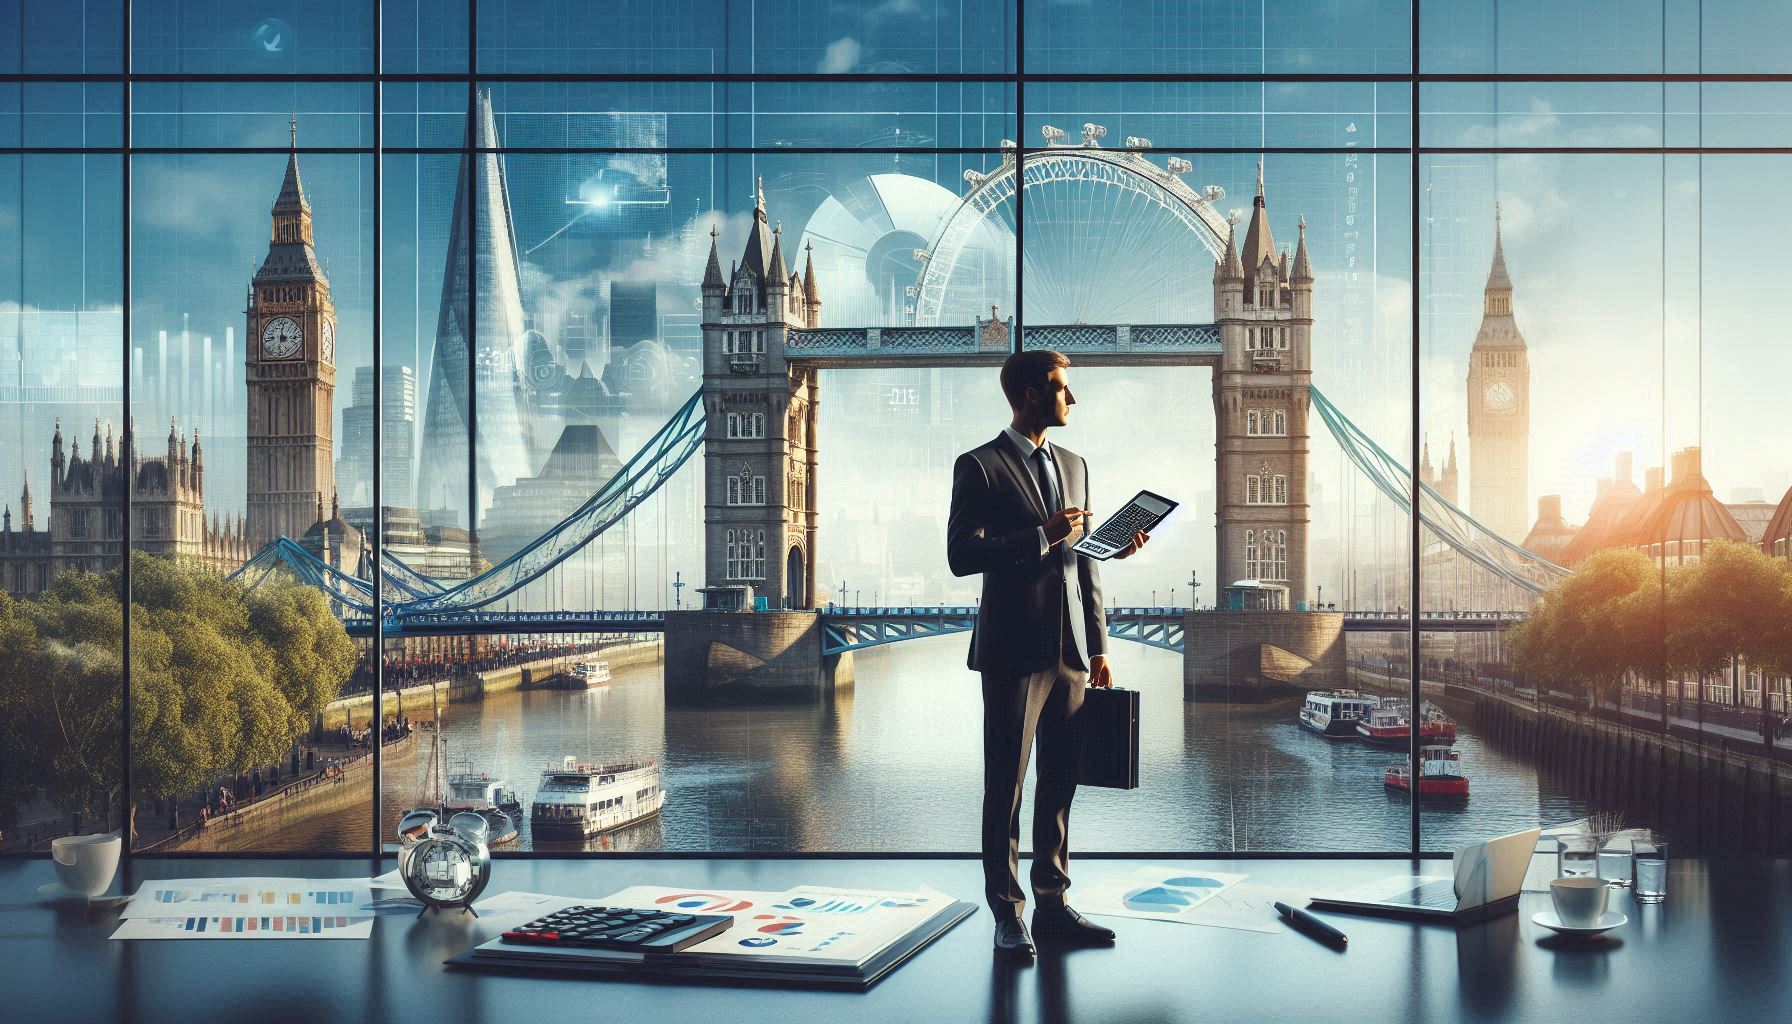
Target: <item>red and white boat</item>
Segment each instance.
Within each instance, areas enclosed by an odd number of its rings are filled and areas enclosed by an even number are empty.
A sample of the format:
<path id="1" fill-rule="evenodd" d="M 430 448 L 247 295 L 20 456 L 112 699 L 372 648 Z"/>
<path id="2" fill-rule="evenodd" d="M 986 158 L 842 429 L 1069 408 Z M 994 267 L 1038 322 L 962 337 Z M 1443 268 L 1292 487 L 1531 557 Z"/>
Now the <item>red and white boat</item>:
<path id="1" fill-rule="evenodd" d="M 1466 800 L 1469 795 L 1469 782 L 1461 769 L 1459 752 L 1448 745 L 1422 745 L 1420 749 L 1420 771 L 1418 792 L 1421 800 L 1457 801 Z M 1388 767 L 1384 774 L 1384 785 L 1390 789 L 1410 793 L 1410 767 L 1405 764 Z"/>
<path id="2" fill-rule="evenodd" d="M 1411 724 L 1408 713 L 1410 702 L 1401 700 L 1384 701 L 1360 720 L 1356 726 L 1358 738 L 1373 746 L 1394 750 L 1410 750 Z M 1449 745 L 1454 743 L 1456 736 L 1456 723 L 1433 705 L 1427 703 L 1423 705 L 1419 726 L 1419 742 L 1422 747 L 1429 744 Z"/>

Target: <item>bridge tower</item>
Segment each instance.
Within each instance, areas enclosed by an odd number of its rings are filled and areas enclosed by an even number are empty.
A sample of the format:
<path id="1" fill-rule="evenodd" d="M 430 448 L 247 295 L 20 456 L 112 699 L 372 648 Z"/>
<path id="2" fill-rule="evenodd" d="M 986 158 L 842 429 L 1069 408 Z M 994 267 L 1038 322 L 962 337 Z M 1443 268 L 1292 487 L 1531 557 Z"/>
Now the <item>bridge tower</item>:
<path id="1" fill-rule="evenodd" d="M 1216 546 L 1220 588 L 1248 578 L 1286 585 L 1292 607 L 1309 599 L 1307 572 L 1309 413 L 1313 277 L 1306 246 L 1304 217 L 1294 255 L 1276 251 L 1266 210 L 1262 165 L 1259 161 L 1257 187 L 1241 258 L 1232 231 L 1213 275 L 1215 317 L 1220 330 L 1222 355 L 1211 381 L 1216 425 Z"/>
<path id="2" fill-rule="evenodd" d="M 786 361 L 784 354 L 788 331 L 819 326 L 820 300 L 811 254 L 803 275 L 789 271 L 781 246 L 781 229 L 768 225 L 762 181 L 756 191 L 753 218 L 743 256 L 724 279 L 714 232 L 702 289 L 703 391 L 707 422 L 705 441 L 705 525 L 707 586 L 712 587 L 749 586 L 773 608 L 813 608 L 815 593 L 818 368 Z"/>

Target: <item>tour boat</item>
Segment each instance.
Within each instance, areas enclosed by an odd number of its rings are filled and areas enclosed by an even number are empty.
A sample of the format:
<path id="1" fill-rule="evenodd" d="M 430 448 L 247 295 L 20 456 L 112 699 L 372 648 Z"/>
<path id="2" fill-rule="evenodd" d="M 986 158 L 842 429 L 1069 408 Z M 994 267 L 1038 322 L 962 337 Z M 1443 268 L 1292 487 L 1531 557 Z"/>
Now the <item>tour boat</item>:
<path id="1" fill-rule="evenodd" d="M 1469 795 L 1469 781 L 1462 773 L 1459 752 L 1446 744 L 1421 745 L 1420 754 L 1419 799 L 1424 800 L 1466 800 Z M 1409 765 L 1399 764 L 1388 768 L 1384 774 L 1384 784 L 1387 788 L 1410 793 Z"/>
<path id="2" fill-rule="evenodd" d="M 1358 721 L 1380 704 L 1378 697 L 1353 690 L 1343 689 L 1334 691 L 1310 691 L 1298 715 L 1301 725 L 1329 739 L 1356 738 Z"/>
<path id="3" fill-rule="evenodd" d="M 581 660 L 573 665 L 572 677 L 576 688 L 585 689 L 594 689 L 609 685 L 612 677 L 607 661 L 595 659 Z"/>
<path id="4" fill-rule="evenodd" d="M 1405 700 L 1392 700 L 1381 703 L 1356 724 L 1357 736 L 1370 745 L 1386 749 L 1409 750 L 1411 724 L 1408 716 L 1409 702 Z M 1419 744 L 1452 744 L 1456 736 L 1456 724 L 1433 705 L 1426 702 L 1423 706 L 1419 727 Z"/>
<path id="5" fill-rule="evenodd" d="M 665 799 L 657 760 L 631 761 L 609 764 L 586 764 L 569 755 L 559 767 L 549 767 L 542 772 L 540 785 L 531 808 L 531 828 L 538 833 L 573 833 L 587 836 L 605 832 L 651 817 L 660 811 Z"/>

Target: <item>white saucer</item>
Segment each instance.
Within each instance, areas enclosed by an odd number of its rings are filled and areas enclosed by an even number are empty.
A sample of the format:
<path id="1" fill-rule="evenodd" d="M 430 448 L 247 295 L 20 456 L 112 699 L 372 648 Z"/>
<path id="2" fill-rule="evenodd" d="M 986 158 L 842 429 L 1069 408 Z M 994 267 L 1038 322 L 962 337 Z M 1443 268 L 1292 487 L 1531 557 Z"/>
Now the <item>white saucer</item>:
<path id="1" fill-rule="evenodd" d="M 1626 924 L 1629 919 L 1621 912 L 1609 910 L 1592 926 L 1572 926 L 1564 924 L 1553 910 L 1536 913 L 1531 920 L 1536 924 L 1562 934 L 1585 936 L 1595 935 Z"/>
<path id="2" fill-rule="evenodd" d="M 120 895 L 102 895 L 90 897 L 82 891 L 71 889 L 59 882 L 51 882 L 38 887 L 38 892 L 51 900 L 77 902 L 93 905 L 111 905 L 128 901 L 129 897 Z"/>

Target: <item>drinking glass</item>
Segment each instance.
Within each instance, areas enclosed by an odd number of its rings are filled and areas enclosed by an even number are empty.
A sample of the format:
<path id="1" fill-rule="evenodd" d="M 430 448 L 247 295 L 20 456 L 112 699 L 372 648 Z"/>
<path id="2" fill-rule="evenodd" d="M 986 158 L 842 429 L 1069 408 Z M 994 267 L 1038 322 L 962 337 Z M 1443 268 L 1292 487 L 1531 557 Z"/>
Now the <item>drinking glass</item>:
<path id="1" fill-rule="evenodd" d="M 1629 840 L 1613 840 L 1611 844 L 1599 847 L 1597 854 L 1598 877 L 1615 887 L 1622 887 L 1632 885 L 1632 860 L 1634 853 L 1634 843 Z"/>
<path id="2" fill-rule="evenodd" d="M 1639 903 L 1659 903 L 1665 899 L 1667 888 L 1667 843 L 1658 837 L 1647 841 L 1638 841 L 1633 848 L 1634 896 Z"/>
<path id="3" fill-rule="evenodd" d="M 1559 838 L 1558 863 L 1558 877 L 1593 877 L 1596 873 L 1596 842 L 1591 836 L 1581 835 L 1570 835 Z"/>

